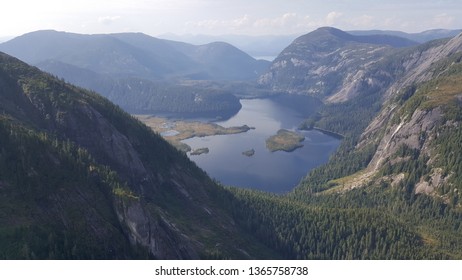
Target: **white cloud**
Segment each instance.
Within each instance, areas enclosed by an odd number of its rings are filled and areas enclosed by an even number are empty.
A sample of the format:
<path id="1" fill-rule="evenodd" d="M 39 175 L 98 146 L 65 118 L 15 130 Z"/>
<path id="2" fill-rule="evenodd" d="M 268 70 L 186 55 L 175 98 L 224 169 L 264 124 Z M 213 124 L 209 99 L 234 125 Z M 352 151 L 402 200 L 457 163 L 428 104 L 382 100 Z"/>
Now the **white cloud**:
<path id="1" fill-rule="evenodd" d="M 251 21 L 249 16 L 248 15 L 244 15 L 243 17 L 235 19 L 232 21 L 231 26 L 238 28 L 243 27 L 249 26 L 249 25 Z"/>
<path id="2" fill-rule="evenodd" d="M 373 16 L 367 15 L 362 15 L 362 16 L 354 18 L 351 21 L 352 26 L 356 27 L 367 28 L 371 28 L 375 27 L 375 19 Z"/>
<path id="3" fill-rule="evenodd" d="M 105 16 L 103 17 L 99 17 L 98 19 L 98 23 L 104 24 L 105 25 L 109 25 L 118 20 L 122 17 L 119 16 Z"/>
<path id="4" fill-rule="evenodd" d="M 455 19 L 456 18 L 445 13 L 443 13 L 436 15 L 433 19 L 433 23 L 435 26 L 435 28 L 450 28 L 454 23 Z"/>
<path id="5" fill-rule="evenodd" d="M 339 12 L 333 11 L 327 14 L 325 21 L 326 25 L 331 26 L 335 25 L 337 21 L 343 14 Z"/>

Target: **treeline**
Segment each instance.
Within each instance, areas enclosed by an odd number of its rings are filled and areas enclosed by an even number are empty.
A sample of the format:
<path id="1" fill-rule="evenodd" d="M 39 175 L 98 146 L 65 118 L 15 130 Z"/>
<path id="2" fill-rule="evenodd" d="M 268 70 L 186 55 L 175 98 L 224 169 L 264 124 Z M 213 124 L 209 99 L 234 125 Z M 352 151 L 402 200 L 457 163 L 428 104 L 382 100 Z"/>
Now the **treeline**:
<path id="1" fill-rule="evenodd" d="M 427 240 L 428 236 L 419 231 L 416 223 L 410 223 L 394 213 L 376 205 L 372 207 L 366 206 L 368 197 L 360 193 L 360 202 L 355 202 L 357 194 L 351 195 L 347 198 L 335 195 L 323 197 L 317 197 L 312 200 L 302 201 L 288 197 L 282 197 L 254 191 L 231 188 L 229 190 L 235 198 L 228 205 L 231 209 L 236 221 L 250 233 L 288 259 L 430 259 L 451 258 L 456 251 L 446 247 L 449 243 L 460 240 L 460 233 L 454 238 L 449 238 L 447 242 L 440 247 Z M 348 205 L 349 199 L 353 199 L 352 205 Z M 384 197 L 382 203 L 391 197 Z M 408 209 L 418 209 L 417 205 Z M 450 231 L 440 231 L 444 233 L 450 233 Z M 461 227 L 455 231 L 460 232 Z"/>

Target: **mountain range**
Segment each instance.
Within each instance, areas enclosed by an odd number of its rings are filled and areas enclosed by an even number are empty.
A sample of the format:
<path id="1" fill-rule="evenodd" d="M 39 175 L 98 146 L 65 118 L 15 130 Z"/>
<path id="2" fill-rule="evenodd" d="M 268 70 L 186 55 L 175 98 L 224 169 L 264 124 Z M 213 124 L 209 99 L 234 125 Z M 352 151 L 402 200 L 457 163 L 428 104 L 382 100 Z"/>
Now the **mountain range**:
<path id="1" fill-rule="evenodd" d="M 75 84 L 100 93 L 130 112 L 147 114 L 156 113 L 176 114 L 181 113 L 188 116 L 213 117 L 226 118 L 236 113 L 240 108 L 239 100 L 228 92 L 218 89 L 179 85 L 171 86 L 171 80 L 210 80 L 225 81 L 254 79 L 267 68 L 269 62 L 255 59 L 227 43 L 217 42 L 198 46 L 184 43 L 159 39 L 140 33 L 103 34 L 99 35 L 85 35 L 47 30 L 29 33 L 11 40 L 0 45 L 0 50 L 21 59 L 46 71 Z"/>
<path id="2" fill-rule="evenodd" d="M 170 34 L 165 34 L 159 35 L 159 38 L 170 40 L 186 42 L 198 45 L 216 41 L 220 41 L 227 42 L 235 46 L 249 54 L 255 57 L 275 57 L 286 47 L 303 34 L 277 35 L 256 36 L 234 35 L 223 35 L 219 36 L 203 35 L 196 35 L 188 34 L 182 35 Z M 400 31 L 372 30 L 359 30 L 345 31 L 348 33 L 354 35 L 389 35 L 407 39 L 414 42 L 414 44 L 424 43 L 432 40 L 453 37 L 459 34 L 462 30 L 434 29 L 416 33 L 408 33 Z"/>
<path id="3" fill-rule="evenodd" d="M 258 77 L 258 84 L 238 84 L 248 91 L 255 89 L 285 95 L 310 95 L 323 101 L 324 105 L 300 126 L 304 129 L 316 128 L 343 135 L 342 143 L 328 163 L 311 171 L 291 193 L 280 195 L 222 186 L 212 180 L 183 154 L 168 144 L 145 126 L 103 97 L 65 82 L 3 53 L 0 58 L 0 250 L 2 258 L 76 259 L 213 258 L 364 259 L 462 259 L 462 210 L 460 187 L 462 183 L 462 35 L 418 44 L 391 36 L 354 35 L 326 26 L 300 37 L 282 51 L 266 71 Z M 108 36 L 96 36 L 98 44 L 104 45 L 115 40 L 121 42 L 108 53 L 98 50 L 96 43 L 78 45 L 96 55 L 89 65 L 114 81 L 122 81 L 127 73 L 134 72 L 150 75 L 156 71 L 141 66 L 140 60 L 125 69 L 116 67 L 125 63 L 129 56 L 117 56 L 131 47 L 127 42 L 132 40 L 139 46 L 148 46 L 152 39 L 136 34 L 121 34 Z M 35 52 L 25 53 L 29 60 L 48 52 L 70 59 L 68 54 L 41 48 L 37 43 Z M 67 69 L 69 77 L 81 71 L 83 64 L 76 66 L 60 60 L 58 68 Z M 190 44 L 176 46 L 175 52 L 189 53 Z M 128 82 L 121 87 L 131 86 L 134 92 L 143 91 Z M 188 65 L 180 63 L 177 69 L 187 70 Z M 206 60 L 195 46 L 196 56 Z M 88 78 L 96 71 L 86 69 Z M 152 55 L 143 59 L 157 59 Z"/>

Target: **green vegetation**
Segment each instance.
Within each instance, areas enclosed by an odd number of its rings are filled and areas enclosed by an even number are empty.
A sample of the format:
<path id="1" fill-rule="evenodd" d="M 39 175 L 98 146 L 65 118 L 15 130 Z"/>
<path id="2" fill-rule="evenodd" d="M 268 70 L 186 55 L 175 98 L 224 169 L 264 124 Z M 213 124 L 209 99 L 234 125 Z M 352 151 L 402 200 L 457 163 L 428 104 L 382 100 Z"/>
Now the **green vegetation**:
<path id="1" fill-rule="evenodd" d="M 191 151 L 190 155 L 198 155 L 205 154 L 209 153 L 209 149 L 206 147 L 202 148 L 199 148 L 192 151 Z"/>
<path id="2" fill-rule="evenodd" d="M 302 143 L 305 139 L 305 137 L 300 135 L 295 132 L 284 129 L 280 129 L 276 135 L 269 137 L 266 141 L 266 147 L 272 152 L 278 151 L 282 151 L 291 152 L 298 148 L 304 147 Z"/>
<path id="3" fill-rule="evenodd" d="M 251 157 L 255 154 L 255 150 L 253 149 L 252 149 L 242 152 L 242 154 L 248 157 Z"/>
<path id="4" fill-rule="evenodd" d="M 251 129 L 255 129 L 245 125 L 225 128 L 214 123 L 208 123 L 196 121 L 182 121 L 178 120 L 174 121 L 165 118 L 155 117 L 148 115 L 136 115 L 134 116 L 151 128 L 156 132 L 161 134 L 169 131 L 173 129 L 177 132 L 173 135 L 168 135 L 162 136 L 169 142 L 183 152 L 187 152 L 192 149 L 188 146 L 180 141 L 183 140 L 195 137 L 201 137 L 217 135 L 222 135 L 243 133 L 248 131 Z"/>
<path id="5" fill-rule="evenodd" d="M 302 199 L 289 196 L 277 196 L 255 191 L 231 188 L 230 191 L 236 198 L 230 206 L 239 224 L 265 242 L 269 247 L 274 248 L 286 259 L 432 259 L 461 258 L 462 237 L 461 214 L 447 208 L 443 203 L 435 201 L 423 195 L 415 198 L 412 202 L 404 200 L 400 191 L 378 189 L 356 190 L 347 193 L 306 197 Z"/>

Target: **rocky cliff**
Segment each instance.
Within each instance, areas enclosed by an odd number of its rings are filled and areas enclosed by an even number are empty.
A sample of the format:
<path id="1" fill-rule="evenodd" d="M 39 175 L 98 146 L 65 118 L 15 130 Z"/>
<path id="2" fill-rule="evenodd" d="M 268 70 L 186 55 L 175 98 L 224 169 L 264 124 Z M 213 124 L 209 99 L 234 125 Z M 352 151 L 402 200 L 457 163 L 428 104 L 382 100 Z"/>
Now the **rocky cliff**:
<path id="1" fill-rule="evenodd" d="M 440 196 L 446 199 L 455 201 L 459 200 L 457 172 L 460 168 L 459 156 L 454 154 L 458 152 L 461 141 L 460 136 L 460 126 L 462 118 L 462 33 L 451 40 L 435 41 L 407 51 L 399 56 L 402 69 L 404 74 L 387 89 L 384 95 L 384 104 L 381 110 L 362 134 L 356 149 L 361 150 L 373 142 L 377 147 L 366 169 L 359 176 L 354 176 L 347 186 L 352 187 L 363 186 L 371 182 L 385 181 L 395 186 L 399 185 L 406 188 L 412 193 L 423 193 Z M 445 158 L 453 157 L 454 164 L 450 164 Z M 455 145 L 455 150 L 450 151 L 446 149 Z"/>
<path id="2" fill-rule="evenodd" d="M 379 90 L 388 84 L 393 75 L 386 70 L 381 69 L 381 65 L 388 55 L 395 53 L 397 49 L 388 44 L 386 40 L 377 40 L 372 36 L 355 36 L 334 28 L 324 27 L 298 38 L 281 53 L 273 62 L 268 72 L 261 76 L 258 81 L 262 85 L 268 86 L 275 90 L 291 93 L 312 95 L 321 98 L 328 102 L 343 102 L 356 97 L 359 93 Z"/>

